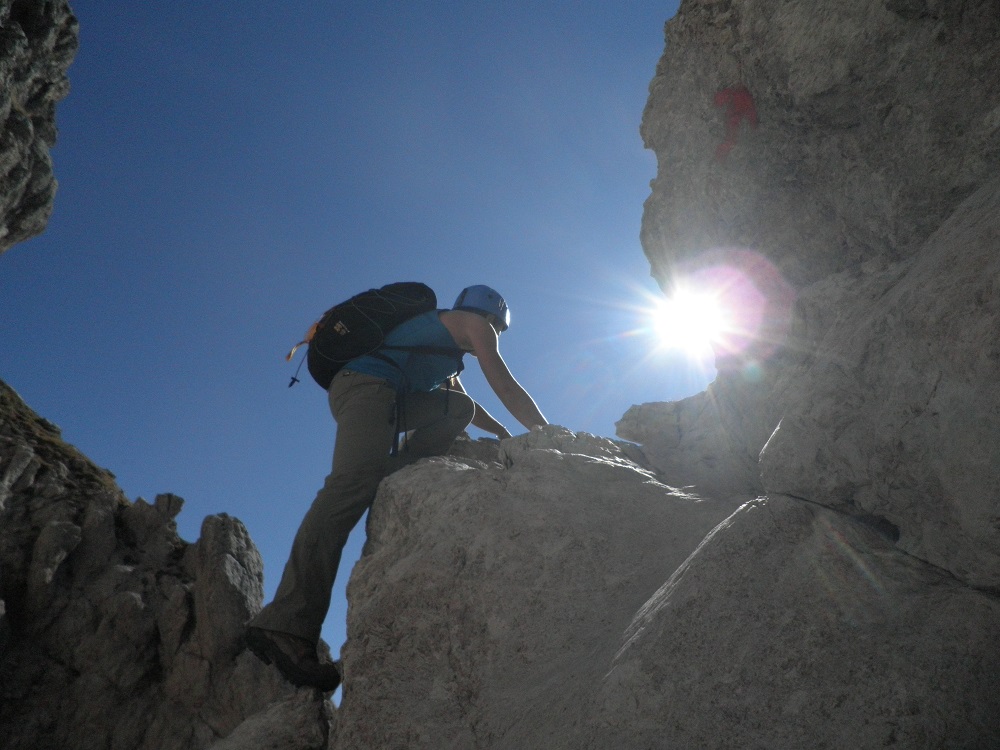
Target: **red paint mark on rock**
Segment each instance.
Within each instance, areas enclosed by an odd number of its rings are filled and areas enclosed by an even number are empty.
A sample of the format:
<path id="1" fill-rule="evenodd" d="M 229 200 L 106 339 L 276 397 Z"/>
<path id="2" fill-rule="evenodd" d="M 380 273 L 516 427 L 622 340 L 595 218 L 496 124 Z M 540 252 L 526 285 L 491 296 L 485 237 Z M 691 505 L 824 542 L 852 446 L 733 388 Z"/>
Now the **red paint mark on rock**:
<path id="1" fill-rule="evenodd" d="M 738 139 L 741 122 L 745 120 L 751 128 L 756 128 L 758 123 L 758 117 L 753 97 L 746 87 L 742 86 L 724 88 L 716 93 L 714 99 L 715 106 L 726 109 L 725 115 L 726 139 L 717 147 L 715 156 L 718 161 L 723 161 L 736 144 Z"/>

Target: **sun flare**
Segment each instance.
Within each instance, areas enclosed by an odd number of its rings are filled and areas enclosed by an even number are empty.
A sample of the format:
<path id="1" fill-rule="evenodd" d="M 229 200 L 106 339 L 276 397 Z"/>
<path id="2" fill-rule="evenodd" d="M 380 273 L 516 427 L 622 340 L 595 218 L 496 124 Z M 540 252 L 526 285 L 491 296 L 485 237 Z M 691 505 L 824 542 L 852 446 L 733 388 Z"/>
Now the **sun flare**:
<path id="1" fill-rule="evenodd" d="M 665 347 L 680 350 L 691 356 L 700 356 L 710 353 L 715 345 L 720 343 L 729 325 L 726 312 L 716 295 L 684 289 L 678 289 L 670 297 L 660 301 L 654 314 L 656 326 L 661 343 Z"/>

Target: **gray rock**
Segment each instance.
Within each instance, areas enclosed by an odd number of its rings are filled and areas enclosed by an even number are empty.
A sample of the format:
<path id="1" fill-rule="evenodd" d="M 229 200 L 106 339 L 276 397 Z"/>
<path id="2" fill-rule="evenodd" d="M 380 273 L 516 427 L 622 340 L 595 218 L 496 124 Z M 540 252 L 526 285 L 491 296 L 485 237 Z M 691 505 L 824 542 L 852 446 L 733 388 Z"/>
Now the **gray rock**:
<path id="1" fill-rule="evenodd" d="M 1000 329 L 1000 301 L 995 288 L 1000 272 L 1000 181 L 992 181 L 966 200 L 901 273 L 863 290 L 818 344 L 813 363 L 790 382 L 783 394 L 784 416 L 761 456 L 761 470 L 767 491 L 799 496 L 840 509 L 882 517 L 900 530 L 899 547 L 975 586 L 1000 589 L 1000 437 L 1000 350 L 995 333 Z M 853 280 L 837 278 L 835 288 L 847 299 Z"/>
<path id="2" fill-rule="evenodd" d="M 338 718 L 337 748 L 406 747 L 571 747 L 574 728 L 585 721 L 584 699 L 611 665 L 621 635 L 633 614 L 694 549 L 709 530 L 738 507 L 736 502 L 696 498 L 668 487 L 627 459 L 615 442 L 551 426 L 502 442 L 501 465 L 452 458 L 426 459 L 384 481 L 370 516 L 368 552 L 356 566 L 349 583 L 349 637 L 344 649 L 345 687 Z"/>
<path id="3" fill-rule="evenodd" d="M 994 0 L 929 4 L 918 14 L 894 12 L 889 3 L 849 0 L 822 7 L 793 0 L 687 0 L 678 15 L 667 24 L 667 46 L 652 83 L 641 127 L 646 145 L 656 152 L 659 168 L 643 217 L 642 242 L 656 277 L 664 281 L 710 248 L 743 247 L 762 252 L 798 287 L 873 259 L 894 260 L 909 257 L 975 187 L 994 174 L 1000 155 L 1000 11 Z M 744 85 L 754 98 L 759 124 L 755 129 L 742 122 L 734 147 L 723 160 L 715 157 L 717 147 L 726 139 L 725 110 L 713 104 L 717 91 Z"/>
<path id="4" fill-rule="evenodd" d="M 714 263 L 740 262 L 748 252 L 796 286 L 794 304 L 767 308 L 762 347 L 719 360 L 720 374 L 707 393 L 682 402 L 635 406 L 618 425 L 621 436 L 639 441 L 653 464 L 673 480 L 710 494 L 747 481 L 770 496 L 738 512 L 704 544 L 638 615 L 609 681 L 594 702 L 593 746 L 824 747 L 991 747 L 1000 743 L 996 709 L 996 592 L 1000 575 L 1000 492 L 996 482 L 1000 359 L 996 352 L 1000 187 L 999 7 L 995 3 L 851 2 L 825 7 L 793 2 L 692 2 L 667 27 L 668 46 L 652 86 L 642 130 L 661 167 L 644 215 L 643 245 L 662 286 Z M 729 155 L 716 160 L 711 151 L 724 135 L 722 114 L 711 106 L 714 91 L 741 83 L 752 92 L 760 119 L 756 129 L 743 125 Z"/>
<path id="5" fill-rule="evenodd" d="M 301 690 L 294 695 L 282 701 L 277 702 L 247 719 L 225 738 L 211 745 L 211 750 L 327 750 L 329 737 L 329 729 L 333 721 L 334 710 L 331 703 L 316 701 L 311 691 Z"/>
<path id="6" fill-rule="evenodd" d="M 641 609 L 628 629 L 614 664 L 595 691 L 588 741 L 577 747 L 859 748 L 1000 747 L 1000 650 L 1000 602 L 953 579 L 943 571 L 906 555 L 878 534 L 840 513 L 775 495 L 744 506 L 716 530 Z"/>
<path id="7" fill-rule="evenodd" d="M 644 217 L 644 246 L 663 284 L 703 263 L 734 260 L 738 253 L 713 249 L 713 243 L 751 247 L 763 267 L 778 267 L 799 286 L 794 307 L 775 315 L 769 329 L 785 347 L 720 359 L 720 375 L 708 392 L 679 403 L 633 407 L 618 426 L 621 436 L 640 442 L 653 465 L 676 481 L 704 492 L 727 492 L 730 483 L 805 498 L 897 529 L 900 548 L 946 569 L 974 586 L 996 588 L 1000 582 L 1000 493 L 992 467 L 997 463 L 1000 356 L 995 351 L 998 232 L 1000 145 L 1000 5 L 971 1 L 958 14 L 940 4 L 847 2 L 819 13 L 803 3 L 689 3 L 668 26 L 668 47 L 654 80 L 642 127 L 662 166 Z M 757 130 L 742 125 L 736 145 L 725 159 L 712 159 L 707 138 L 720 135 L 721 115 L 708 107 L 714 90 L 744 84 L 753 95 L 760 121 Z M 754 364 L 763 375 L 746 378 L 745 366 Z"/>
<path id="8" fill-rule="evenodd" d="M 30 482 L 37 471 L 31 473 L 28 468 L 36 463 L 35 455 L 28 446 L 19 445 L 14 447 L 13 452 L 9 454 L 0 479 L 0 509 L 2 509 L 5 502 L 23 476 Z"/>
<path id="9" fill-rule="evenodd" d="M 0 252 L 43 231 L 50 215 L 56 188 L 50 152 L 56 140 L 55 105 L 67 95 L 70 88 L 66 74 L 78 47 L 78 24 L 66 0 L 49 0 L 45 2 L 16 2 L 12 0 L 0 0 L 0 146 Z"/>
<path id="10" fill-rule="evenodd" d="M 999 462 L 1000 360 L 994 335 L 999 317 L 993 285 L 1000 269 L 1000 182 L 990 181 L 969 197 L 912 258 L 879 271 L 835 274 L 804 289 L 798 304 L 798 333 L 790 346 L 797 354 L 773 359 L 768 382 L 747 382 L 737 374 L 723 372 L 707 393 L 677 403 L 634 406 L 617 425 L 621 436 L 641 442 L 653 465 L 673 479 L 703 492 L 724 493 L 735 479 L 766 492 L 792 495 L 884 523 L 898 530 L 900 547 L 976 586 L 994 588 L 1000 585 L 1000 490 L 993 467 Z"/>
<path id="11" fill-rule="evenodd" d="M 263 595 L 263 562 L 244 525 L 237 520 L 222 514 L 207 517 L 202 526 L 200 539 L 190 551 L 195 554 L 194 610 L 196 634 L 201 644 L 202 654 L 213 662 L 231 660 L 244 646 L 241 640 L 246 624 L 259 610 Z"/>
<path id="12" fill-rule="evenodd" d="M 740 404 L 727 403 L 721 395 L 723 383 L 716 381 L 707 391 L 676 402 L 652 403 L 632 406 L 616 424 L 616 435 L 640 444 L 645 459 L 662 475 L 681 486 L 695 488 L 700 492 L 716 496 L 757 494 L 762 491 L 757 455 L 745 449 L 755 443 L 748 435 L 737 442 L 728 437 L 725 427 L 739 415 Z M 764 419 L 757 444 L 762 445 L 773 429 Z"/>
<path id="13" fill-rule="evenodd" d="M 32 549 L 26 592 L 27 608 L 37 617 L 41 617 L 53 599 L 53 584 L 60 567 L 69 555 L 79 544 L 82 538 L 81 528 L 71 523 L 55 521 L 48 524 L 39 532 Z"/>
<path id="14" fill-rule="evenodd" d="M 199 541 L 191 546 L 178 538 L 174 519 L 183 502 L 175 496 L 161 494 L 154 504 L 127 501 L 105 471 L 94 466 L 44 425 L 5 384 L 0 383 L 0 477 L 8 476 L 6 503 L 0 510 L 0 732 L 6 749 L 118 747 L 151 750 L 207 748 L 270 706 L 297 693 L 275 672 L 244 650 L 243 626 L 262 604 L 261 558 L 240 521 L 223 515 L 206 518 Z M 305 729 L 272 736 L 328 738 L 329 726 L 318 722 L 329 710 L 320 696 L 310 692 L 297 698 Z"/>

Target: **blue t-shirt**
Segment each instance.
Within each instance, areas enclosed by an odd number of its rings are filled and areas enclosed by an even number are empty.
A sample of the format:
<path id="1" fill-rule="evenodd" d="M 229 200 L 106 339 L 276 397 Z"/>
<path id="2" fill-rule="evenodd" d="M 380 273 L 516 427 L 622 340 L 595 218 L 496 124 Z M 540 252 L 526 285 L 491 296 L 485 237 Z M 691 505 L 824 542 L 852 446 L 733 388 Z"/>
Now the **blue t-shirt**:
<path id="1" fill-rule="evenodd" d="M 424 392 L 434 390 L 459 372 L 459 348 L 448 329 L 440 322 L 439 311 L 433 310 L 414 317 L 395 328 L 386 336 L 385 345 L 446 347 L 456 350 L 456 356 L 388 349 L 380 349 L 379 353 L 390 358 L 398 364 L 398 368 L 379 358 L 368 355 L 349 361 L 343 369 L 386 379 L 398 388 L 402 385 L 408 392 Z"/>

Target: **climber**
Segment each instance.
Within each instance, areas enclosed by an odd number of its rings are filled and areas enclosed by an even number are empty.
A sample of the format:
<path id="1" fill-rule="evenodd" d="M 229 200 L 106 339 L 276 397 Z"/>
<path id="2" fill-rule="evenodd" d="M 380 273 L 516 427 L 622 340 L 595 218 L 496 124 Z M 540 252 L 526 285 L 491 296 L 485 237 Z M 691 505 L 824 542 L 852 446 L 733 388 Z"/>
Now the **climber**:
<path id="1" fill-rule="evenodd" d="M 266 663 L 274 663 L 290 683 L 332 692 L 341 682 L 338 666 L 318 659 L 317 648 L 342 550 L 352 529 L 371 505 L 382 477 L 419 458 L 443 454 L 470 423 L 500 439 L 512 436 L 504 426 L 467 395 L 457 376 L 461 359 L 441 354 L 386 349 L 348 362 L 333 379 L 328 390 L 329 407 L 337 424 L 332 470 L 299 527 L 275 597 L 251 622 L 246 635 L 249 648 Z M 452 310 L 431 310 L 401 324 L 387 335 L 386 345 L 452 347 L 475 356 L 489 385 L 512 415 L 527 429 L 548 423 L 533 400 L 512 375 L 498 351 L 498 336 L 509 326 L 509 310 L 497 291 L 479 284 L 462 290 Z M 401 449 L 391 450 L 401 432 L 405 443 Z"/>

